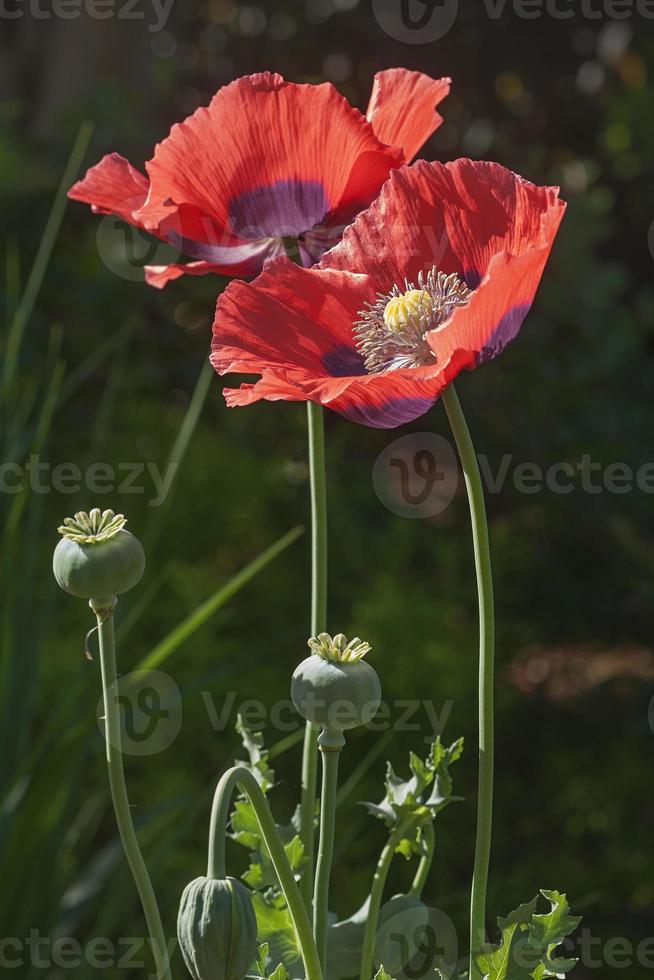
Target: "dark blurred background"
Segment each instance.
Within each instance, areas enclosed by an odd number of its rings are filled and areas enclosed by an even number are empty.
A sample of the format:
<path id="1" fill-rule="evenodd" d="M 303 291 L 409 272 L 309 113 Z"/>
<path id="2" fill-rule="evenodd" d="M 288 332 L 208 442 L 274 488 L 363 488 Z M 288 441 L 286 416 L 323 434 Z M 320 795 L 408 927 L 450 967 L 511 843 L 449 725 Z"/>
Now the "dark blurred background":
<path id="1" fill-rule="evenodd" d="M 10 971 L 17 947 L 7 948 L 3 974 L 32 978 L 142 977 L 143 969 L 52 966 L 47 942 L 38 956 L 25 952 L 30 934 L 90 940 L 139 935 L 142 925 L 136 895 L 118 847 L 96 718 L 100 668 L 83 657 L 83 635 L 92 624 L 84 603 L 60 594 L 51 578 L 50 555 L 63 516 L 96 505 L 125 511 L 148 547 L 148 571 L 141 586 L 121 603 L 121 669 L 131 670 L 193 610 L 288 529 L 308 519 L 305 406 L 277 404 L 228 411 L 219 380 L 204 373 L 214 301 L 224 281 L 209 277 L 174 283 L 160 293 L 142 284 L 138 239 L 130 265 L 120 254 L 121 239 L 82 205 L 69 203 L 61 221 L 50 209 L 76 139 L 73 179 L 105 152 L 118 151 L 140 168 L 168 129 L 238 75 L 271 68 L 296 81 L 331 81 L 355 104 L 365 109 L 374 72 L 399 65 L 453 78 L 452 94 L 441 106 L 445 121 L 421 155 L 445 161 L 463 155 L 494 159 L 538 183 L 559 183 L 570 206 L 538 297 L 518 341 L 498 360 L 457 383 L 478 450 L 494 474 L 509 453 L 508 478 L 488 499 L 497 597 L 497 764 L 495 826 L 489 899 L 491 922 L 544 887 L 565 890 L 589 933 L 578 976 L 647 978 L 654 967 L 654 937 L 652 580 L 654 572 L 652 433 L 654 149 L 654 24 L 644 3 L 482 4 L 435 4 L 436 37 L 423 43 L 397 23 L 392 1 L 316 0 L 290 3 L 177 0 L 167 15 L 144 0 L 101 21 L 77 7 L 6 3 L 0 14 L 0 180 L 4 291 L 4 364 L 11 367 L 4 428 L 6 462 L 80 465 L 181 461 L 165 505 L 155 508 L 149 471 L 135 479 L 141 493 L 37 492 L 2 493 L 1 856 L 0 932 L 20 939 L 24 966 Z M 476 776 L 476 597 L 466 499 L 462 483 L 453 504 L 431 519 L 413 520 L 393 514 L 374 493 L 370 475 L 376 458 L 399 434 L 449 431 L 441 406 L 400 432 L 375 431 L 327 417 L 331 565 L 329 626 L 370 640 L 387 699 L 430 698 L 438 709 L 453 701 L 443 737 L 466 736 L 467 750 L 454 775 L 462 802 L 439 817 L 437 859 L 425 898 L 454 919 L 464 946 L 474 839 Z M 182 691 L 182 732 L 163 752 L 126 760 L 132 804 L 169 930 L 183 884 L 203 871 L 209 801 L 216 776 L 242 751 L 230 716 L 225 731 L 216 731 L 207 704 L 220 712 L 228 692 L 272 702 L 287 695 L 290 673 L 304 653 L 308 627 L 308 539 L 304 535 L 158 660 Z M 352 913 L 366 894 L 385 833 L 355 802 L 381 798 L 385 757 L 404 771 L 409 749 L 422 750 L 431 725 L 422 710 L 419 731 L 399 732 L 375 759 L 380 735 L 353 735 L 342 766 L 345 778 L 366 758 L 371 763 L 339 813 L 332 905 L 339 916 Z M 593 468 L 595 493 L 576 475 L 570 493 L 519 491 L 512 476 L 522 462 L 546 468 L 560 461 Z M 271 796 L 281 816 L 290 814 L 298 789 L 299 749 L 296 745 L 274 759 L 279 783 Z M 629 466 L 635 478 L 610 491 L 601 480 L 614 462 Z M 397 859 L 390 891 L 406 886 L 412 872 Z M 246 852 L 233 847 L 233 873 L 245 868 Z M 269 724 L 264 733 L 270 745 L 281 737 Z"/>

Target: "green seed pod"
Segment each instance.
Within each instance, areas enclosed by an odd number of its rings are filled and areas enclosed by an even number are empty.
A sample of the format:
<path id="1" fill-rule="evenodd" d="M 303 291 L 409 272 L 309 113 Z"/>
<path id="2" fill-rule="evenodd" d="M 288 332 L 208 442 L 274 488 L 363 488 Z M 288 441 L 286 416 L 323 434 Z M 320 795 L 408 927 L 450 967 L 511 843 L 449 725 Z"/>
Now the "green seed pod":
<path id="1" fill-rule="evenodd" d="M 370 649 L 369 645 L 356 638 L 349 642 L 341 633 L 333 638 L 324 632 L 308 642 L 314 652 L 297 667 L 293 675 L 291 687 L 291 696 L 296 709 L 306 720 L 331 732 L 342 732 L 368 723 L 377 712 L 381 699 L 381 684 L 376 671 L 362 659 Z"/>
<path id="2" fill-rule="evenodd" d="M 185 963 L 194 980 L 242 980 L 254 962 L 257 952 L 257 927 L 255 915 L 248 888 L 235 878 L 215 879 L 200 876 L 186 886 L 181 899 L 177 923 L 178 939 Z"/>
<path id="3" fill-rule="evenodd" d="M 115 515 L 113 511 L 94 509 L 90 513 L 78 512 L 74 518 L 67 518 L 59 529 L 62 537 L 55 549 L 53 560 L 53 569 L 56 580 L 63 590 L 78 597 L 90 599 L 107 598 L 126 592 L 140 581 L 145 567 L 145 555 L 139 540 L 123 528 L 127 520 L 121 515 Z"/>

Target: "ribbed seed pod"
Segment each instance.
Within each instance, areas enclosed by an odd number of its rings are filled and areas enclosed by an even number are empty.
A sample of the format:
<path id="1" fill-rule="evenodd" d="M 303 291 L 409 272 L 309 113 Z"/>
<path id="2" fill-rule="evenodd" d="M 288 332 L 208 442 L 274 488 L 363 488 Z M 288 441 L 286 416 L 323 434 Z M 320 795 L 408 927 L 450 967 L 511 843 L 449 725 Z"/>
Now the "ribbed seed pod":
<path id="1" fill-rule="evenodd" d="M 215 879 L 200 876 L 187 885 L 182 895 L 177 922 L 178 939 L 185 963 L 194 980 L 243 980 L 255 959 L 257 951 L 257 928 L 255 915 L 248 888 L 235 878 Z"/>

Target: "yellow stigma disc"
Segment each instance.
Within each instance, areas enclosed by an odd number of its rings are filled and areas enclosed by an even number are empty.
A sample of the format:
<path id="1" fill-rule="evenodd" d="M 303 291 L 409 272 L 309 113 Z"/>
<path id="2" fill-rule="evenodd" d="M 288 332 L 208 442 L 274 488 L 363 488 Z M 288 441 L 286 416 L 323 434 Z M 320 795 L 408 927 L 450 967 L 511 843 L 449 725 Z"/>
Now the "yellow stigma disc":
<path id="1" fill-rule="evenodd" d="M 430 294 L 424 289 L 412 289 L 400 295 L 392 297 L 388 302 L 384 310 L 384 323 L 390 330 L 399 331 L 413 319 L 425 314 L 430 314 L 434 308 Z"/>

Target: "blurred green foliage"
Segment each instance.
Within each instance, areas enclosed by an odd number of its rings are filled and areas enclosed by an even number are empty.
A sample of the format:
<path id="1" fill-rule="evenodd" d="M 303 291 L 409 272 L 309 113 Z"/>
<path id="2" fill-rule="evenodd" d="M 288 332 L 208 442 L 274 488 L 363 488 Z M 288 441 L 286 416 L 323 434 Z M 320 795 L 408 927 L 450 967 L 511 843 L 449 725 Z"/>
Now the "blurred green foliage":
<path id="1" fill-rule="evenodd" d="M 51 74 L 67 23 L 36 25 L 53 57 L 36 59 L 28 44 L 0 112 L 0 185 L 5 267 L 3 326 L 5 341 L 79 124 L 89 118 L 95 127 L 86 163 L 113 149 L 140 165 L 169 127 L 237 75 L 270 67 L 297 81 L 332 78 L 349 98 L 364 107 L 374 70 L 399 64 L 453 77 L 453 93 L 441 108 L 446 121 L 422 154 L 445 160 L 464 154 L 496 159 L 534 181 L 560 183 L 570 206 L 542 287 L 519 340 L 495 363 L 459 380 L 458 388 L 478 450 L 495 473 L 507 452 L 512 463 L 623 462 L 635 469 L 652 460 L 654 140 L 654 33 L 646 20 L 519 18 L 508 8 L 496 19 L 468 0 L 447 36 L 427 46 L 397 43 L 380 32 L 368 4 L 330 0 L 245 5 L 215 0 L 176 5 L 163 32 L 129 24 L 130 47 L 89 64 L 70 63 L 71 74 L 85 83 L 37 119 L 36 105 L 62 81 Z M 138 935 L 142 925 L 136 897 L 117 843 L 97 726 L 98 666 L 81 655 L 90 619 L 83 604 L 56 592 L 48 564 L 60 520 L 80 507 L 109 506 L 128 513 L 131 527 L 148 542 L 148 571 L 139 593 L 120 603 L 125 632 L 118 659 L 126 672 L 221 584 L 309 513 L 304 408 L 279 404 L 227 411 L 214 378 L 166 508 L 150 508 L 151 483 L 142 494 L 2 494 L 2 772 L 0 930 L 3 936 L 117 937 Z M 489 900 L 493 919 L 544 888 L 563 888 L 601 946 L 620 936 L 635 944 L 652 934 L 651 765 L 654 735 L 647 718 L 654 674 L 651 637 L 654 558 L 651 493 L 627 492 L 519 493 L 510 480 L 488 499 L 498 606 L 498 686 L 496 817 Z M 20 422 L 6 459 L 23 465 L 36 447 L 43 462 L 167 464 L 207 356 L 212 309 L 222 282 L 209 278 L 176 283 L 160 293 L 111 272 L 97 246 L 98 220 L 80 205 L 69 205 L 26 329 L 10 416 Z M 464 938 L 474 838 L 477 600 L 464 492 L 433 521 L 412 521 L 389 514 L 372 491 L 373 461 L 398 433 L 368 430 L 331 415 L 327 420 L 331 565 L 329 627 L 369 639 L 387 699 L 430 698 L 438 711 L 453 701 L 444 737 L 466 736 L 468 748 L 458 770 L 456 791 L 468 800 L 439 821 L 436 865 L 424 897 L 452 916 Z M 202 871 L 210 796 L 216 777 L 240 750 L 233 711 L 226 731 L 215 731 L 208 705 L 220 712 L 229 690 L 270 703 L 287 696 L 290 672 L 304 653 L 308 624 L 308 542 L 306 536 L 290 547 L 181 646 L 165 665 L 183 691 L 182 733 L 164 754 L 126 760 L 134 812 L 169 928 L 184 884 Z M 365 894 L 385 833 L 354 801 L 379 796 L 384 760 L 379 758 L 340 810 L 332 903 L 342 917 L 356 910 Z M 298 747 L 275 759 L 279 783 L 271 793 L 281 820 L 290 818 L 298 793 Z M 419 731 L 398 733 L 386 752 L 401 767 L 409 749 L 421 750 L 432 729 L 422 711 Z M 344 779 L 378 742 L 378 735 L 354 735 L 344 761 Z M 84 978 L 98 971 L 32 967 L 20 977 Z M 438 407 L 404 431 L 448 431 Z M 410 871 L 397 864 L 390 893 L 410 882 Z M 632 962 L 629 978 L 649 977 L 647 964 Z M 126 968 L 101 971 L 109 978 L 143 974 Z M 244 871 L 242 853 L 233 848 L 233 871 Z M 598 971 L 579 965 L 573 976 L 593 977 Z M 9 40 L 25 25 L 4 23 Z M 601 977 L 621 975 L 605 961 Z"/>

